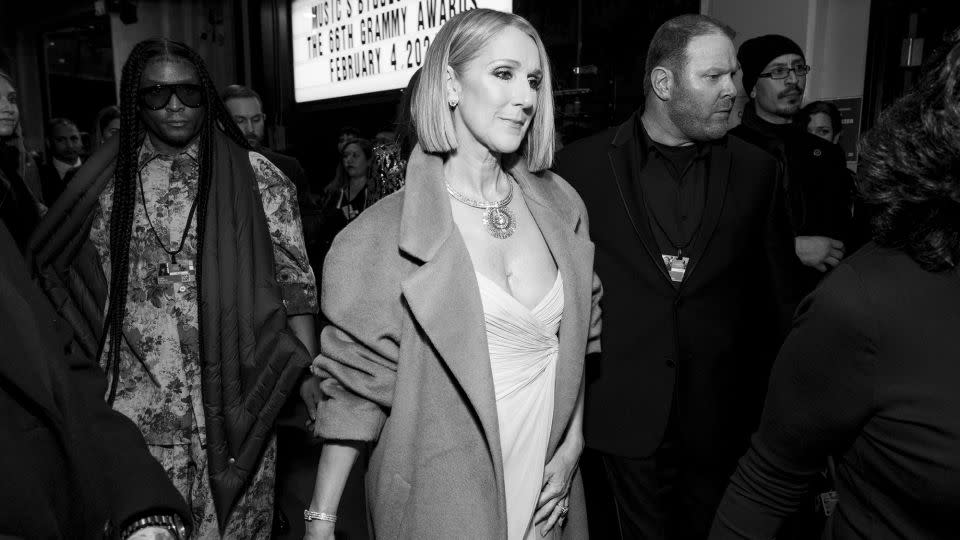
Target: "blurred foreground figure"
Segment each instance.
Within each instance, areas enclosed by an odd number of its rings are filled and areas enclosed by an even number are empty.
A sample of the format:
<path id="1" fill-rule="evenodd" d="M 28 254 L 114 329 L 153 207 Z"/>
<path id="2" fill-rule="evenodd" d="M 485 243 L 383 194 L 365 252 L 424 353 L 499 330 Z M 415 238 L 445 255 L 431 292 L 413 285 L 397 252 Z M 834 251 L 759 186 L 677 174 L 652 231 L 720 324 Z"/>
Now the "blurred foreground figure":
<path id="1" fill-rule="evenodd" d="M 556 170 L 577 188 L 591 214 L 592 237 L 597 246 L 596 270 L 605 287 L 602 355 L 589 363 L 585 426 L 586 444 L 602 458 L 598 497 L 608 483 L 618 511 L 610 518 L 591 515 L 591 526 L 613 523 L 612 529 L 591 530 L 593 537 L 696 539 L 705 537 L 732 468 L 747 446 L 761 411 L 768 373 L 795 304 L 790 272 L 793 242 L 780 194 L 778 161 L 765 151 L 725 132 L 736 89 L 733 78 L 738 68 L 732 30 L 708 16 L 684 15 L 665 22 L 652 38 L 646 63 L 645 104 L 623 125 L 566 147 L 559 154 Z"/>
<path id="2" fill-rule="evenodd" d="M 121 131 L 88 160 L 38 227 L 29 246 L 49 297 L 76 331 L 76 346 L 85 354 L 101 361 L 109 375 L 108 403 L 136 422 L 151 451 L 190 505 L 198 537 L 268 538 L 272 523 L 275 449 L 273 425 L 280 408 L 295 389 L 311 357 L 316 296 L 314 281 L 304 249 L 293 184 L 260 153 L 252 152 L 219 98 L 201 58 L 185 45 L 165 39 L 139 42 L 124 65 L 121 87 Z"/>
<path id="3" fill-rule="evenodd" d="M 73 350 L 69 326 L 58 318 L 42 293 L 30 279 L 20 253 L 4 223 L 0 222 L 0 327 L 0 412 L 0 509 L 0 537 L 94 539 L 127 537 L 186 540 L 184 524 L 189 524 L 190 516 L 183 500 L 149 452 L 134 423 L 102 402 L 106 382 L 96 363 Z"/>
<path id="4" fill-rule="evenodd" d="M 836 539 L 955 539 L 960 525 L 960 339 L 960 146 L 960 32 L 955 32 L 943 50 L 934 55 L 917 89 L 891 106 L 862 143 L 859 190 L 873 214 L 874 241 L 841 263 L 799 307 L 792 330 L 775 363 L 761 423 L 726 492 L 710 538 L 714 539 L 768 539 L 776 537 L 783 520 L 805 503 L 807 488 L 833 455 L 836 462 L 835 488 L 840 497 L 824 537 Z"/>

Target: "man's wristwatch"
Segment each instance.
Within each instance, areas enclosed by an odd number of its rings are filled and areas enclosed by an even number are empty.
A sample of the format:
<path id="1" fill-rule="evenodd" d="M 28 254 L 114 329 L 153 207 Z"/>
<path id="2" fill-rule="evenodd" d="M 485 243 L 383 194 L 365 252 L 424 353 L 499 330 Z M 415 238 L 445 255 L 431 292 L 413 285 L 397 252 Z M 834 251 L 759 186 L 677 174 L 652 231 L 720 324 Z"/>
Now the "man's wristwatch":
<path id="1" fill-rule="evenodd" d="M 179 540 L 186 540 L 187 536 L 187 530 L 179 516 L 167 514 L 147 516 L 136 520 L 128 524 L 121 532 L 120 538 L 125 540 L 138 531 L 148 527 L 160 527 L 168 530 Z"/>

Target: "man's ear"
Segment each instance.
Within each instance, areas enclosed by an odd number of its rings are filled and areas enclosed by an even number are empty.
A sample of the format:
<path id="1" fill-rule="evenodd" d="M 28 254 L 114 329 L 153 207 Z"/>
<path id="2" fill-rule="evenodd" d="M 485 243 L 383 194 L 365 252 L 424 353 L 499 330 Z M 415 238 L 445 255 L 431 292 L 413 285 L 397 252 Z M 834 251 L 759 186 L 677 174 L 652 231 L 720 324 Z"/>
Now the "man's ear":
<path id="1" fill-rule="evenodd" d="M 749 97 L 753 100 L 757 99 L 756 98 L 756 85 L 754 85 L 749 94 Z"/>
<path id="2" fill-rule="evenodd" d="M 661 66 L 656 66 L 651 71 L 650 76 L 651 88 L 658 98 L 663 101 L 669 101 L 672 97 L 672 92 L 675 84 L 673 71 L 668 68 Z"/>

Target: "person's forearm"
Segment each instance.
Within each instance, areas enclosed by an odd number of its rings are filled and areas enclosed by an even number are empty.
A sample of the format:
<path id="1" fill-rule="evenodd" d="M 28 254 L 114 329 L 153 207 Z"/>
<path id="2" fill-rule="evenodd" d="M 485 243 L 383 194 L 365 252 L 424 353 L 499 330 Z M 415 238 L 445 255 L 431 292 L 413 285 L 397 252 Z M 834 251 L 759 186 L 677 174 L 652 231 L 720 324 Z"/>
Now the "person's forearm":
<path id="1" fill-rule="evenodd" d="M 315 316 L 310 314 L 288 316 L 288 325 L 291 330 L 307 349 L 310 354 L 311 358 L 316 356 L 318 352 L 315 330 Z"/>
<path id="2" fill-rule="evenodd" d="M 330 441 L 324 444 L 319 462 L 313 496 L 310 505 L 310 510 L 332 514 L 336 514 L 345 485 L 351 469 L 359 454 L 360 442 Z"/>
<path id="3" fill-rule="evenodd" d="M 584 398 L 585 392 L 585 377 L 581 383 L 572 418 L 563 442 L 561 443 L 561 447 L 566 450 L 574 453 L 579 456 L 582 451 L 584 446 L 583 425 Z"/>

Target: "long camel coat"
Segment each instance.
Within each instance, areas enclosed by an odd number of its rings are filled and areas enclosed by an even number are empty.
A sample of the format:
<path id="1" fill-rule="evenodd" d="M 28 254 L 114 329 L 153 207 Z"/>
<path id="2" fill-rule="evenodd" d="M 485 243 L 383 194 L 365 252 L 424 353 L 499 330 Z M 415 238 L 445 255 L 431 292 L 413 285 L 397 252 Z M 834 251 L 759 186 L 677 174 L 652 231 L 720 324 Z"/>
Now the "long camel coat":
<path id="1" fill-rule="evenodd" d="M 318 434 L 330 440 L 375 441 L 366 482 L 373 534 L 378 539 L 506 539 L 507 527 L 502 460 L 497 415 L 481 297 L 468 250 L 453 221 L 449 199 L 444 187 L 441 158 L 416 148 L 408 163 L 406 187 L 367 210 L 337 237 L 327 257 L 322 280 L 322 311 L 332 324 L 323 330 L 318 365 L 331 376 L 323 381 L 325 396 L 318 411 Z M 560 328 L 554 411 L 546 461 L 554 454 L 570 423 L 583 377 L 585 354 L 599 351 L 601 287 L 593 272 L 594 244 L 589 240 L 586 211 L 577 193 L 561 178 L 549 172 L 532 174 L 521 159 L 510 170 L 563 276 L 564 306 Z M 578 472 L 571 491 L 570 509 L 566 527 L 552 538 L 587 538 L 582 484 Z"/>

